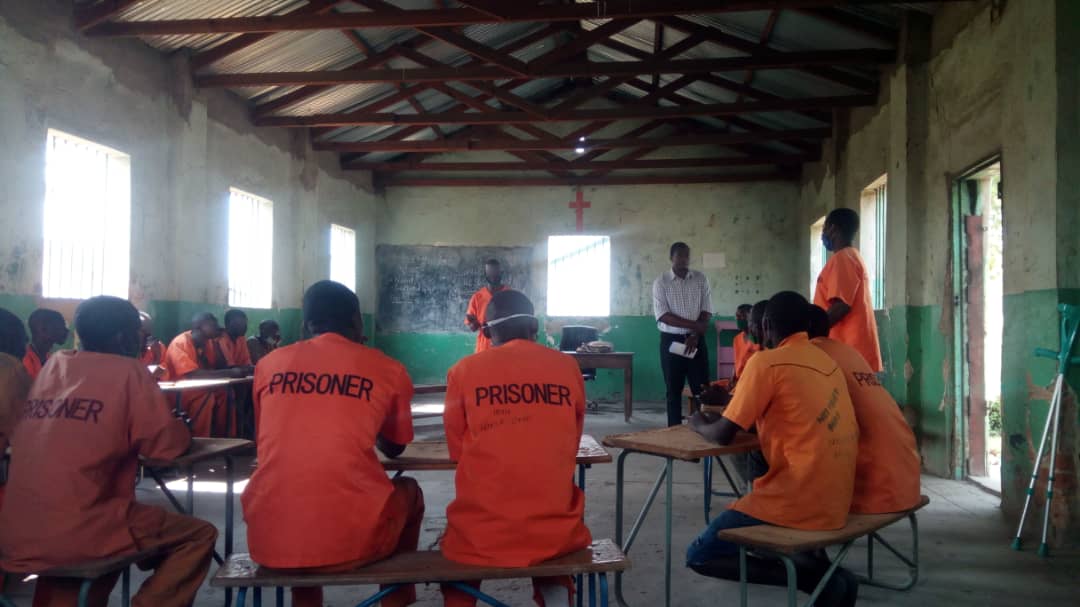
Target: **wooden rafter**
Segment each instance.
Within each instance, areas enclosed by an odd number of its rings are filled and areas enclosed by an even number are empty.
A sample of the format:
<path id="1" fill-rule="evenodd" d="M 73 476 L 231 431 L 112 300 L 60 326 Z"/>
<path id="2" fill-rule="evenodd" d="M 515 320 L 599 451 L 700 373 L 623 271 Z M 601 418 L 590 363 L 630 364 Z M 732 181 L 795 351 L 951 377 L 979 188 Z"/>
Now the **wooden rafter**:
<path id="1" fill-rule="evenodd" d="M 508 171 L 566 169 L 595 171 L 658 169 L 670 169 L 704 167 L 772 165 L 799 165 L 814 158 L 806 155 L 777 154 L 770 156 L 744 156 L 665 159 L 635 159 L 623 158 L 605 161 L 586 161 L 578 163 L 537 161 L 507 162 L 432 162 L 412 161 L 356 162 L 349 164 L 347 168 L 351 169 L 384 172 L 427 171 L 442 171 L 455 172 L 478 171 L 504 172 Z"/>
<path id="2" fill-rule="evenodd" d="M 237 33 L 399 27 L 449 27 L 498 22 L 530 22 L 579 21 L 583 19 L 618 19 L 663 17 L 675 14 L 711 14 L 781 8 L 817 8 L 834 4 L 823 0 L 732 0 L 721 2 L 714 0 L 606 0 L 602 2 L 534 5 L 516 2 L 499 9 L 499 19 L 474 8 L 457 8 L 406 10 L 401 12 L 375 11 L 320 15 L 205 18 L 159 21 L 110 22 L 101 24 L 87 34 L 101 36 L 144 36 Z M 892 0 L 845 0 L 848 5 L 887 4 Z M 937 0 L 938 2 L 967 0 Z"/>
<path id="3" fill-rule="evenodd" d="M 777 170 L 764 172 L 725 174 L 657 175 L 612 176 L 608 175 L 598 177 L 582 176 L 560 177 L 514 178 L 500 177 L 490 178 L 401 177 L 387 176 L 377 180 L 378 186 L 383 187 L 399 186 L 424 187 L 477 187 L 556 186 L 615 185 L 675 185 L 705 183 L 720 183 L 770 181 L 791 181 L 799 179 L 799 172 L 792 170 Z"/>
<path id="4" fill-rule="evenodd" d="M 846 108 L 873 105 L 877 97 L 870 95 L 851 95 L 847 96 L 819 97 L 733 103 L 717 103 L 641 108 L 589 109 L 566 112 L 558 116 L 548 116 L 543 122 L 571 122 L 601 120 L 620 120 L 662 118 L 678 118 L 734 115 L 760 112 L 797 111 L 832 108 Z M 499 111 L 485 114 L 455 111 L 415 114 L 396 114 L 380 112 L 359 112 L 297 116 L 273 116 L 257 119 L 256 124 L 260 126 L 290 127 L 443 124 L 519 124 L 537 122 L 536 117 L 521 111 Z"/>
<path id="5" fill-rule="evenodd" d="M 832 135 L 832 130 L 818 128 L 748 133 L 731 133 L 658 138 L 654 140 L 634 136 L 619 138 L 588 139 L 583 143 L 578 140 L 578 136 L 562 138 L 553 137 L 529 140 L 512 138 L 463 139 L 439 141 L 423 140 L 419 141 L 389 140 L 351 142 L 335 141 L 314 142 L 315 150 L 342 152 L 434 152 L 438 153 L 476 151 L 535 150 L 569 150 L 584 146 L 590 149 L 632 148 L 654 145 L 670 147 L 725 145 L 794 139 L 822 139 Z"/>
<path id="6" fill-rule="evenodd" d="M 690 59 L 562 63 L 550 66 L 529 68 L 529 78 L 540 78 L 614 76 L 629 76 L 658 73 L 702 73 L 734 71 L 749 69 L 786 69 L 819 66 L 853 65 L 874 66 L 893 63 L 896 51 L 877 49 L 851 49 L 838 51 L 774 52 L 762 52 L 750 56 L 702 59 Z M 506 71 L 498 67 L 480 66 L 397 69 L 359 69 L 223 74 L 204 75 L 196 78 L 196 84 L 203 87 L 235 87 L 297 85 L 331 85 L 388 82 L 392 83 L 459 80 L 502 80 L 508 77 Z"/>
<path id="7" fill-rule="evenodd" d="M 106 21 L 119 13 L 141 1 L 142 0 L 105 0 L 102 2 L 76 9 L 74 16 L 74 24 L 76 28 L 81 31 L 85 31 Z"/>

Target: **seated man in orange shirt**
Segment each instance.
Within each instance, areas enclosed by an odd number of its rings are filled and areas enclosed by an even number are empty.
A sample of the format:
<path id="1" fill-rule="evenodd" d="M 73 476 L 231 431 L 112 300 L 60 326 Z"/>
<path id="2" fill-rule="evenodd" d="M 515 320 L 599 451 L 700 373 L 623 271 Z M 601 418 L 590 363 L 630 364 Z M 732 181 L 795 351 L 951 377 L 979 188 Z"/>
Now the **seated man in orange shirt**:
<path id="1" fill-rule="evenodd" d="M 133 598 L 134 607 L 190 607 L 208 570 L 217 534 L 212 524 L 136 502 L 134 489 L 139 457 L 170 461 L 186 451 L 192 439 L 184 423 L 173 416 L 170 406 L 145 367 L 138 361 L 140 322 L 137 310 L 128 301 L 113 297 L 93 297 L 80 304 L 74 316 L 82 350 L 58 352 L 35 381 L 11 438 L 13 453 L 5 503 L 0 516 L 0 564 L 4 571 L 28 574 L 113 556 L 156 550 L 159 554 L 139 566 L 156 570 Z M 35 607 L 75 605 L 81 580 L 39 578 L 34 600 Z M 104 605 L 120 571 L 97 580 L 90 590 L 90 605 Z"/>
<path id="2" fill-rule="evenodd" d="M 921 462 L 914 435 L 903 416 L 900 407 L 880 383 L 862 356 L 851 347 L 828 337 L 829 327 L 827 313 L 812 304 L 809 309 L 809 332 L 812 343 L 836 361 L 844 373 L 859 427 L 859 447 L 851 512 L 863 514 L 876 514 L 897 512 L 911 509 L 920 502 L 920 476 Z"/>
<path id="3" fill-rule="evenodd" d="M 144 311 L 140 311 L 141 327 L 141 334 L 143 343 L 140 355 L 140 361 L 145 365 L 158 367 L 155 376 L 160 377 L 165 374 L 165 370 L 163 366 L 165 358 L 166 347 L 154 334 L 154 326 L 152 316 Z"/>
<path id="4" fill-rule="evenodd" d="M 734 387 L 737 383 L 738 379 L 742 374 L 746 364 L 750 357 L 762 349 L 749 330 L 750 324 L 749 319 L 753 306 L 749 304 L 743 304 L 738 306 L 736 313 L 736 323 L 739 331 L 733 340 L 734 358 L 734 366 L 733 373 L 729 386 Z"/>
<path id="5" fill-rule="evenodd" d="M 30 314 L 27 323 L 29 327 L 31 340 L 24 353 L 23 362 L 31 378 L 36 378 L 50 355 L 53 347 L 62 345 L 68 341 L 69 331 L 63 316 L 58 311 L 39 307 Z"/>
<path id="6" fill-rule="evenodd" d="M 253 365 L 247 342 L 246 335 L 248 324 L 246 313 L 238 309 L 229 309 L 224 316 L 224 330 L 219 333 L 217 340 L 229 367 L 249 367 Z"/>
<path id="7" fill-rule="evenodd" d="M 417 548 L 424 509 L 423 496 L 417 483 L 409 477 L 389 479 L 376 453 L 376 448 L 389 457 L 397 457 L 413 439 L 411 408 L 412 382 L 403 365 L 380 352 L 360 344 L 363 326 L 358 297 L 343 284 L 323 280 L 312 285 L 303 296 L 304 326 L 312 338 L 273 351 L 260 361 L 255 370 L 254 394 L 259 464 L 242 498 L 251 558 L 265 567 L 293 570 L 346 571 Z M 294 607 L 322 607 L 322 589 L 317 588 L 292 588 Z M 380 601 L 384 607 L 404 606 L 416 601 L 415 589 L 411 586 L 394 591 Z"/>
<path id="8" fill-rule="evenodd" d="M 871 286 L 868 273 L 860 253 L 852 244 L 859 227 L 859 216 L 853 209 L 837 208 L 827 215 L 821 240 L 825 248 L 833 253 L 818 277 L 813 303 L 828 313 L 831 337 L 856 349 L 866 360 L 872 370 L 878 372 L 883 370 L 877 327 L 871 295 Z"/>
<path id="9" fill-rule="evenodd" d="M 717 538 L 718 531 L 764 523 L 798 529 L 829 530 L 844 527 L 853 491 L 858 442 L 858 428 L 842 370 L 828 355 L 810 343 L 807 333 L 806 299 L 794 292 L 782 292 L 770 298 L 763 320 L 766 342 L 776 347 L 759 353 L 749 361 L 743 379 L 721 417 L 700 413 L 691 418 L 691 427 L 708 440 L 728 445 L 738 432 L 756 428 L 770 470 L 754 482 L 752 491 L 733 503 L 730 509 L 717 517 L 687 549 L 687 566 L 704 575 L 726 579 L 739 579 L 738 547 Z M 816 603 L 821 607 L 854 605 L 859 585 L 855 577 L 844 569 L 837 569 Z M 786 570 L 778 561 L 751 557 L 746 564 L 750 583 L 786 585 Z M 830 564 L 809 555 L 802 555 L 797 564 L 799 589 L 811 593 Z"/>
<path id="10" fill-rule="evenodd" d="M 216 379 L 245 377 L 251 373 L 251 367 L 231 367 L 216 340 L 220 330 L 216 317 L 210 313 L 200 313 L 193 318 L 190 330 L 175 337 L 166 350 L 165 365 L 167 378 L 174 381 L 185 379 Z M 181 405 L 191 420 L 193 436 L 206 437 L 223 434 L 227 423 L 227 392 L 221 389 L 189 390 L 181 392 Z"/>
<path id="11" fill-rule="evenodd" d="M 258 324 L 258 334 L 247 339 L 249 353 L 251 357 L 252 364 L 256 364 L 265 356 L 277 348 L 281 340 L 281 335 L 279 323 L 272 319 L 265 319 Z"/>
<path id="12" fill-rule="evenodd" d="M 581 371 L 573 358 L 536 343 L 538 324 L 532 303 L 521 292 L 509 290 L 496 293 L 487 307 L 484 331 L 494 347 L 463 359 L 449 371 L 444 420 L 450 455 L 457 463 L 455 500 L 447 507 L 447 529 L 440 548 L 448 559 L 469 564 L 498 567 L 527 567 L 589 546 L 592 538 L 583 521 L 584 493 L 572 483 L 587 403 Z M 571 577 L 533 579 L 535 601 L 543 607 L 569 606 L 574 587 Z M 473 606 L 476 600 L 457 588 L 443 586 L 446 607 Z"/>
<path id="13" fill-rule="evenodd" d="M 25 404 L 32 380 L 20 359 L 25 353 L 28 339 L 22 321 L 8 310 L 0 308 L 0 452 L 7 448 L 9 436 L 16 422 L 18 413 Z M 0 487 L 0 498 L 2 498 L 2 487 Z"/>

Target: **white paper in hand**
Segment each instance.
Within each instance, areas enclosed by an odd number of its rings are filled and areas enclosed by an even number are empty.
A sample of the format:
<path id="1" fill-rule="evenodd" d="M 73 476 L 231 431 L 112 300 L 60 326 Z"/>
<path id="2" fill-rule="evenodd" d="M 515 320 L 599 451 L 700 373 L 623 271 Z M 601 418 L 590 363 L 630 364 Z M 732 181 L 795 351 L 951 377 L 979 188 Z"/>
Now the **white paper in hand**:
<path id="1" fill-rule="evenodd" d="M 688 351 L 685 344 L 681 342 L 672 342 L 669 347 L 669 352 L 681 356 L 692 359 L 696 354 L 696 348 Z"/>

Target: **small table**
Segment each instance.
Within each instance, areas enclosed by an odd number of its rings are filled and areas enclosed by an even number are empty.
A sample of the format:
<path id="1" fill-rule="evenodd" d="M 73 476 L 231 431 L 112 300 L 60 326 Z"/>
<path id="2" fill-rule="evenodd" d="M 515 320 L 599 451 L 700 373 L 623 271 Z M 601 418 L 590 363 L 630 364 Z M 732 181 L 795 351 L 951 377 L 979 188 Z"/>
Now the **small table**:
<path id="1" fill-rule="evenodd" d="M 253 382 L 253 375 L 239 378 L 193 379 L 185 379 L 174 381 L 166 381 L 158 382 L 159 387 L 163 393 L 175 393 L 175 412 L 180 413 L 182 409 L 182 393 L 186 391 L 199 390 L 209 390 L 221 388 L 227 388 L 234 385 L 249 384 Z M 234 416 L 236 407 L 233 391 L 227 390 L 227 407 L 229 412 L 226 421 L 225 435 L 229 435 L 231 423 Z M 210 395 L 207 396 L 199 410 L 207 404 Z"/>
<path id="2" fill-rule="evenodd" d="M 447 388 L 447 384 L 419 384 L 413 386 L 415 395 L 432 394 L 445 393 Z"/>
<path id="3" fill-rule="evenodd" d="M 149 475 L 153 478 L 169 501 L 179 513 L 194 516 L 194 491 L 192 469 L 195 464 L 219 457 L 223 459 L 226 467 L 225 524 L 224 553 L 226 557 L 232 553 L 234 540 L 234 465 L 233 456 L 251 449 L 254 445 L 253 441 L 225 438 L 193 438 L 188 451 L 171 461 L 145 459 L 140 462 Z M 161 468 L 184 468 L 187 477 L 186 506 L 181 504 L 168 488 L 160 475 Z M 224 560 L 215 548 L 213 557 L 219 564 L 223 564 Z M 226 592 L 226 607 L 232 604 L 232 590 Z"/>
<path id="4" fill-rule="evenodd" d="M 624 415 L 625 421 L 629 422 L 632 414 L 633 402 L 632 394 L 633 370 L 633 361 L 634 353 L 630 352 L 589 353 L 571 351 L 564 353 L 575 358 L 582 369 L 593 369 L 597 368 L 614 369 L 622 369 L 624 377 Z"/>
<path id="5" fill-rule="evenodd" d="M 389 458 L 380 452 L 376 451 L 381 462 L 386 470 L 398 472 L 411 471 L 423 471 L 456 470 L 457 462 L 451 459 L 447 443 L 443 441 L 411 442 L 397 458 Z M 579 470 L 579 485 L 584 491 L 585 485 L 585 469 L 593 464 L 613 462 L 613 457 L 592 435 L 582 435 L 577 454 L 577 462 Z"/>
<path id="6" fill-rule="evenodd" d="M 615 543 L 628 552 L 659 491 L 662 482 L 666 481 L 665 550 L 665 605 L 670 607 L 671 583 L 671 560 L 674 460 L 694 462 L 719 456 L 748 453 L 759 449 L 758 437 L 753 434 L 740 432 L 730 445 L 723 446 L 706 440 L 686 425 L 608 436 L 603 439 L 604 446 L 623 449 L 617 458 Z M 633 452 L 662 458 L 667 462 L 658 475 L 640 512 L 623 543 L 623 512 L 625 460 Z M 628 606 L 622 594 L 622 573 L 616 573 L 614 594 L 617 603 L 623 607 Z M 711 487 L 706 487 L 706 494 L 711 493 Z"/>

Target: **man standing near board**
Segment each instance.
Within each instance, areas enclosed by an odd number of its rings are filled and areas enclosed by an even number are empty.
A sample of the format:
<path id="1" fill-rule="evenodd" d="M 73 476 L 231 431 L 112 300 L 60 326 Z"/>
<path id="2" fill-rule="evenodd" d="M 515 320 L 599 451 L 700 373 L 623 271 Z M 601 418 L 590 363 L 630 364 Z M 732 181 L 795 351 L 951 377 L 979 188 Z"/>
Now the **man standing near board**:
<path id="1" fill-rule="evenodd" d="M 485 262 L 484 272 L 487 285 L 473 294 L 469 302 L 465 322 L 469 329 L 477 334 L 475 353 L 479 353 L 491 348 L 491 340 L 480 330 L 486 320 L 486 309 L 494 294 L 500 291 L 507 290 L 509 287 L 502 284 L 502 275 L 500 262 L 495 259 L 490 259 Z"/>
<path id="2" fill-rule="evenodd" d="M 712 314 L 710 285 L 703 273 L 689 270 L 690 248 L 685 242 L 675 242 L 670 249 L 671 268 L 656 279 L 653 285 L 653 300 L 654 314 L 661 334 L 660 357 L 666 385 L 667 416 L 669 427 L 682 424 L 681 403 L 684 384 L 688 381 L 691 390 L 696 397 L 709 379 L 708 366 L 708 353 L 704 338 Z"/>

